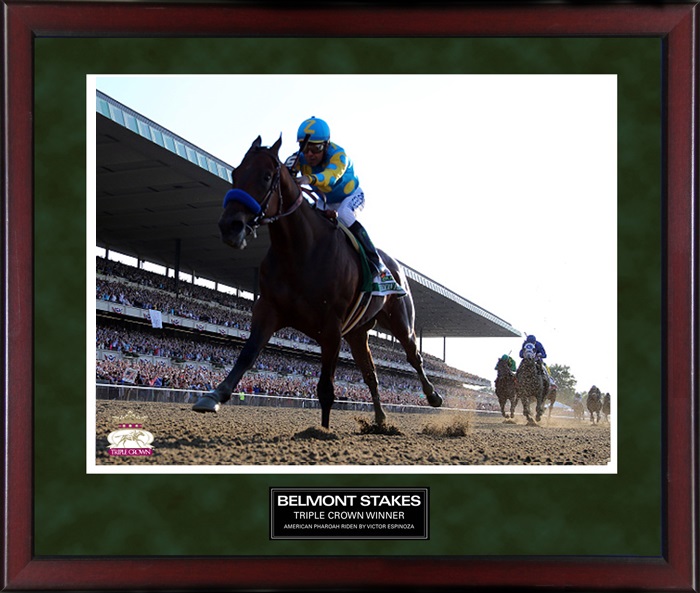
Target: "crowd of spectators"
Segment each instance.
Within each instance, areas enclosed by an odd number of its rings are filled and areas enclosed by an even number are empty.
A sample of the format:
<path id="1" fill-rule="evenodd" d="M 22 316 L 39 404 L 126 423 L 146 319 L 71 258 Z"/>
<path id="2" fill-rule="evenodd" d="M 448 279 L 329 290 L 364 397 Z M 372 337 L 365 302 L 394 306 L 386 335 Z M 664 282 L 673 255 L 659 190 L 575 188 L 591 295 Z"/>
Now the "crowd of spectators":
<path id="1" fill-rule="evenodd" d="M 151 330 L 136 326 L 125 319 L 117 323 L 106 321 L 97 324 L 96 349 L 116 351 L 126 354 L 126 358 L 114 360 L 98 360 L 96 378 L 99 383 L 122 383 L 128 368 L 136 370 L 135 376 L 128 378 L 136 384 L 195 390 L 210 389 L 222 380 L 240 352 L 240 345 L 215 339 L 198 340 L 170 330 Z M 167 314 L 249 331 L 252 301 L 239 296 L 180 281 L 176 295 L 174 279 L 111 260 L 97 257 L 96 299 L 146 309 L 155 309 Z M 254 368 L 241 382 L 238 389 L 248 393 L 265 393 L 303 397 L 315 397 L 320 363 L 292 353 L 266 349 L 258 359 Z M 392 371 L 382 361 L 406 365 L 405 353 L 398 343 L 371 335 L 370 343 L 380 378 L 382 401 L 394 403 L 418 403 L 422 396 L 421 387 L 415 375 Z M 360 401 L 370 401 L 370 396 L 358 370 L 352 365 L 343 363 L 342 357 L 336 375 L 336 397 Z M 432 378 L 438 390 L 452 402 L 452 407 L 460 407 L 475 394 L 461 386 L 460 381 Z M 474 377 L 449 366 L 438 358 L 424 354 L 424 365 L 428 373 L 438 371 L 456 377 Z M 291 329 L 285 329 L 275 335 L 300 343 L 316 343 L 308 337 Z M 142 355 L 160 357 L 158 361 L 139 359 Z"/>
<path id="2" fill-rule="evenodd" d="M 168 336 L 162 333 L 157 336 L 152 335 L 152 330 L 131 328 L 112 323 L 97 325 L 96 348 L 108 352 L 119 352 L 126 356 L 113 359 L 106 357 L 96 361 L 96 381 L 100 383 L 144 385 L 177 389 L 208 390 L 214 387 L 223 380 L 240 352 L 240 347 L 213 344 L 208 340 L 197 340 Z M 247 393 L 267 393 L 273 395 L 303 397 L 315 397 L 321 363 L 286 352 L 268 349 L 261 354 L 252 370 L 242 380 L 237 390 Z M 380 368 L 378 370 L 382 400 L 387 403 L 419 404 L 422 397 L 421 387 L 417 377 Z M 370 394 L 354 364 L 341 361 L 336 372 L 336 396 L 340 399 L 359 401 L 371 401 Z M 437 389 L 453 407 L 462 407 L 471 393 L 457 384 L 439 380 L 434 380 Z"/>
<path id="3" fill-rule="evenodd" d="M 96 257 L 97 278 L 96 299 L 147 309 L 156 309 L 162 312 L 181 317 L 249 331 L 252 301 L 246 298 L 190 283 L 179 281 L 176 295 L 174 278 L 151 272 L 105 258 Z M 398 343 L 371 334 L 370 345 L 376 359 L 406 364 L 405 352 Z M 423 352 L 424 365 L 427 371 L 440 372 L 469 379 L 477 378 L 464 371 L 453 368 L 437 357 Z M 309 337 L 290 328 L 286 328 L 276 333 L 277 337 L 304 344 L 316 344 Z M 350 351 L 344 341 L 341 346 L 344 350 Z"/>

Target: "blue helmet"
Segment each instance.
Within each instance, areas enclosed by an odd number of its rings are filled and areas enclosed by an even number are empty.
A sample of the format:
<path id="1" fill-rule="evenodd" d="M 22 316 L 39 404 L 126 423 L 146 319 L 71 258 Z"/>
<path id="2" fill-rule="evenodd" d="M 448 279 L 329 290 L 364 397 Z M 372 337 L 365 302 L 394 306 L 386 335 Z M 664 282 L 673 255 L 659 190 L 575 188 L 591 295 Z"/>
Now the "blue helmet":
<path id="1" fill-rule="evenodd" d="M 307 134 L 310 135 L 309 140 L 311 142 L 327 142 L 330 138 L 330 129 L 327 123 L 323 120 L 315 117 L 312 117 L 302 122 L 298 129 L 297 136 L 297 141 L 302 142 Z"/>
<path id="2" fill-rule="evenodd" d="M 536 343 L 536 337 L 533 335 L 528 335 L 526 339 L 526 342 L 532 343 Z"/>

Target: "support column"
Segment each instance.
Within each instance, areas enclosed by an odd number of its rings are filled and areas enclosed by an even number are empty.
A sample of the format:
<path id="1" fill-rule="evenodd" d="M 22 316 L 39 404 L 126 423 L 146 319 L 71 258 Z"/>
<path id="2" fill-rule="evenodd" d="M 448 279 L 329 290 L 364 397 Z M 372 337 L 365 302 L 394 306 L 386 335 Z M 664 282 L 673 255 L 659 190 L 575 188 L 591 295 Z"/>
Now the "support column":
<path id="1" fill-rule="evenodd" d="M 177 296 L 179 293 L 179 278 L 181 258 L 181 239 L 177 238 L 175 241 L 175 256 L 174 279 L 174 291 Z"/>

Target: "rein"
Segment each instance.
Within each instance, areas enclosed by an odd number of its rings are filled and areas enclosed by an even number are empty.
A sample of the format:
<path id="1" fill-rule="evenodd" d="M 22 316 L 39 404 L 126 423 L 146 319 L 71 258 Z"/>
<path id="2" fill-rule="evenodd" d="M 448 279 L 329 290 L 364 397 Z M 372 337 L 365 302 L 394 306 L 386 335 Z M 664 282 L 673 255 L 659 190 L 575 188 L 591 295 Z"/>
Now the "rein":
<path id="1" fill-rule="evenodd" d="M 224 209 L 231 202 L 236 202 L 241 204 L 255 214 L 254 218 L 249 221 L 246 225 L 254 235 L 257 228 L 264 224 L 271 224 L 282 218 L 290 215 L 299 208 L 303 200 L 303 193 L 300 188 L 297 197 L 288 208 L 284 211 L 284 200 L 281 189 L 281 170 L 282 164 L 277 157 L 268 151 L 268 154 L 274 158 L 275 164 L 275 171 L 269 188 L 263 199 L 259 202 L 246 192 L 240 189 L 232 189 L 228 191 L 224 199 L 223 205 Z M 276 214 L 268 216 L 267 213 L 272 197 L 276 192 L 278 196 L 278 209 Z"/>

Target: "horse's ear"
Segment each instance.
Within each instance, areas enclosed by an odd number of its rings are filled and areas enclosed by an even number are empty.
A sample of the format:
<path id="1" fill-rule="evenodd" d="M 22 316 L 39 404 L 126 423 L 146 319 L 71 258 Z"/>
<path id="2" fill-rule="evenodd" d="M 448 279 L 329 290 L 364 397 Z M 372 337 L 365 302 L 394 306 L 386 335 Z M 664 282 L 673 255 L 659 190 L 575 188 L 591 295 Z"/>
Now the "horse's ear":
<path id="1" fill-rule="evenodd" d="M 276 154 L 278 154 L 282 141 L 282 136 L 281 133 L 279 139 L 275 142 L 271 148 L 272 151 Z"/>
<path id="2" fill-rule="evenodd" d="M 253 142 L 251 146 L 251 149 L 258 148 L 260 147 L 262 143 L 261 136 L 258 136 Z"/>

